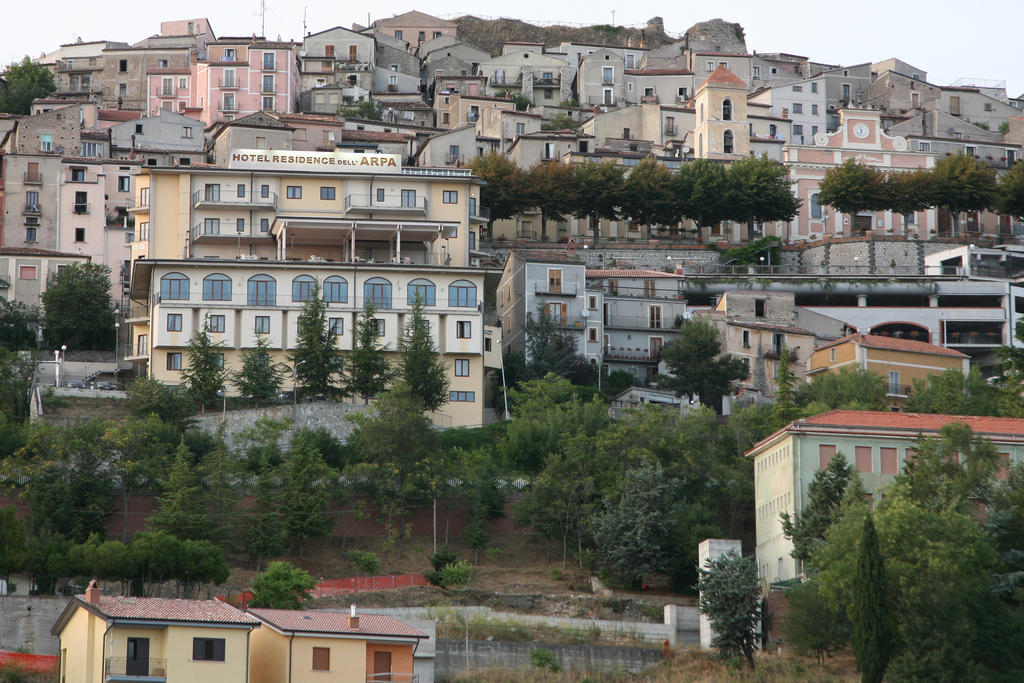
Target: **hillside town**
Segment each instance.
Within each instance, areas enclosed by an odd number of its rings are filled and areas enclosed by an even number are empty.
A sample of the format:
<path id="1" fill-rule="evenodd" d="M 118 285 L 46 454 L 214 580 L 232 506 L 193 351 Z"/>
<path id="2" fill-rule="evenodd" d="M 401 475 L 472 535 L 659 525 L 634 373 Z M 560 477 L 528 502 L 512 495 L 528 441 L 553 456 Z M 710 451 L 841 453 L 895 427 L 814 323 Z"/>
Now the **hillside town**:
<path id="1" fill-rule="evenodd" d="M 758 667 L 767 680 L 798 680 L 807 666 L 831 680 L 1013 680 L 1024 655 L 978 636 L 1000 628 L 1024 636 L 1024 100 L 995 77 L 935 84 L 912 54 L 850 65 L 753 48 L 740 24 L 714 18 L 670 34 L 658 16 L 642 27 L 539 28 L 508 20 L 444 19 L 415 11 L 350 26 L 308 27 L 301 39 L 218 35 L 208 18 L 161 21 L 157 34 L 46 45 L 0 74 L 0 630 L 0 680 L 268 682 L 330 680 L 420 683 L 479 680 L 720 680 L 731 668 Z"/>

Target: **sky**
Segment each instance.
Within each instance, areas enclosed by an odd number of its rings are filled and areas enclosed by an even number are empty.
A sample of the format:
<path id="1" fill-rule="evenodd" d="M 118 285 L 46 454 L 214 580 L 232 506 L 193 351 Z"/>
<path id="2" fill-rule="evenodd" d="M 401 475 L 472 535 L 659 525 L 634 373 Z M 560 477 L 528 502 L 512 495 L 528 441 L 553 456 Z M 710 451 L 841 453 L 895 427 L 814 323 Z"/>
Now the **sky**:
<path id="1" fill-rule="evenodd" d="M 824 10 L 824 3 L 793 0 L 789 3 L 760 0 L 733 0 L 720 6 L 713 3 L 630 3 L 622 5 L 604 0 L 554 5 L 540 0 L 521 0 L 503 7 L 502 15 L 536 23 L 643 25 L 653 16 L 662 16 L 668 34 L 679 35 L 696 22 L 718 17 L 744 26 L 748 51 L 797 53 L 819 62 L 848 65 L 896 57 L 928 73 L 929 82 L 945 86 L 960 78 L 1006 81 L 1009 97 L 1024 93 L 1024 63 L 1016 33 L 1024 23 L 1024 3 L 1017 0 L 992 0 L 980 12 L 953 0 L 920 1 L 862 0 L 832 5 L 835 10 Z M 56 49 L 61 43 L 107 39 L 132 43 L 159 32 L 160 21 L 208 17 L 217 35 L 247 35 L 261 32 L 260 0 L 218 2 L 179 0 L 171 4 L 111 2 L 104 0 L 89 3 L 88 9 L 78 0 L 53 0 L 47 7 L 45 24 L 26 5 L 10 3 L 0 24 L 0 58 L 3 64 Z M 301 40 L 304 20 L 309 32 L 367 22 L 367 7 L 372 21 L 415 9 L 445 18 L 468 14 L 491 18 L 498 9 L 492 6 L 422 0 L 416 3 L 381 0 L 352 8 L 353 4 L 321 0 L 264 0 L 266 37 Z"/>

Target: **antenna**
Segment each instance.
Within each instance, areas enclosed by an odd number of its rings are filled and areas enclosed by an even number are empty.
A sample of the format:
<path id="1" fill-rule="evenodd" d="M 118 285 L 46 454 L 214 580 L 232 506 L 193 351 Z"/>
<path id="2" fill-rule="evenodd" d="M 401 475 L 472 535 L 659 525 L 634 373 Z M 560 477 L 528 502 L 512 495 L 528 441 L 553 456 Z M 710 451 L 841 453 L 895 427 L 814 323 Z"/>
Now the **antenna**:
<path id="1" fill-rule="evenodd" d="M 265 16 L 267 9 L 266 4 L 266 0 L 259 0 L 259 7 L 258 11 L 260 16 L 261 24 L 261 29 L 260 33 L 261 37 L 265 37 Z"/>
<path id="2" fill-rule="evenodd" d="M 308 6 L 304 7 L 303 20 L 303 30 L 302 34 L 304 38 L 307 34 L 307 23 L 306 18 Z"/>

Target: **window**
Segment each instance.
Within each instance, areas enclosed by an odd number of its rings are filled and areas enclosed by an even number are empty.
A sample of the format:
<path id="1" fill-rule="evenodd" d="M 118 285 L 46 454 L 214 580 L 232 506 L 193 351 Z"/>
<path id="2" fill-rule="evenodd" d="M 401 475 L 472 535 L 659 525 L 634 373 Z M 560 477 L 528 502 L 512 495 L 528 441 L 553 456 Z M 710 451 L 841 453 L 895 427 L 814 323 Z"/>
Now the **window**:
<path id="1" fill-rule="evenodd" d="M 434 306 L 436 302 L 435 297 L 435 284 L 429 280 L 420 278 L 410 282 L 408 286 L 408 301 L 410 305 L 418 298 L 423 306 Z"/>
<path id="2" fill-rule="evenodd" d="M 793 85 L 792 87 L 792 91 L 795 92 L 802 92 L 803 90 L 802 85 Z"/>
<path id="3" fill-rule="evenodd" d="M 117 184 L 118 192 L 130 192 L 131 190 L 130 176 L 118 176 Z"/>
<path id="4" fill-rule="evenodd" d="M 475 392 L 471 391 L 451 391 L 449 397 L 449 402 L 475 402 Z"/>
<path id="5" fill-rule="evenodd" d="M 470 282 L 461 280 L 452 283 L 449 287 L 449 306 L 454 307 L 476 307 L 476 286 Z"/>
<path id="6" fill-rule="evenodd" d="M 761 318 L 765 317 L 766 300 L 762 299 L 756 299 L 754 303 L 755 303 L 755 317 Z"/>
<path id="7" fill-rule="evenodd" d="M 193 638 L 193 652 L 192 659 L 195 661 L 225 661 L 225 640 L 222 638 L 198 638 Z"/>
<path id="8" fill-rule="evenodd" d="M 793 108 L 792 110 L 794 114 L 802 114 L 803 112 L 802 103 L 793 103 Z"/>
<path id="9" fill-rule="evenodd" d="M 50 134 L 42 134 L 40 138 L 40 151 L 47 152 L 53 151 L 53 136 Z"/>
<path id="10" fill-rule="evenodd" d="M 312 671 L 330 671 L 330 648 L 326 647 L 312 647 Z"/>
<path id="11" fill-rule="evenodd" d="M 756 65 L 752 66 L 752 77 L 756 79 L 761 77 L 760 76 L 760 67 L 761 66 Z"/>
<path id="12" fill-rule="evenodd" d="M 705 66 L 705 70 L 709 72 L 713 71 L 714 69 L 714 61 L 712 60 L 706 60 Z"/>
<path id="13" fill-rule="evenodd" d="M 336 195 L 336 187 L 320 187 L 320 200 L 334 200 Z"/>
<path id="14" fill-rule="evenodd" d="M 118 71 L 123 73 L 127 71 L 127 60 L 122 58 L 119 62 L 118 67 Z"/>
<path id="15" fill-rule="evenodd" d="M 180 332 L 182 329 L 182 314 L 176 313 L 169 313 L 167 316 L 167 331 L 172 332 Z"/>
<path id="16" fill-rule="evenodd" d="M 486 352 L 490 352 L 492 350 L 491 339 L 492 338 L 486 337 L 484 340 L 484 349 Z"/>
<path id="17" fill-rule="evenodd" d="M 964 146 L 964 156 L 977 156 L 977 148 L 973 146 Z"/>
<path id="18" fill-rule="evenodd" d="M 470 373 L 469 363 L 470 363 L 468 359 L 455 359 L 455 376 L 462 377 L 468 377 Z"/>
<path id="19" fill-rule="evenodd" d="M 820 198 L 818 193 L 812 193 L 810 197 L 810 215 L 811 219 L 822 219 L 822 208 L 820 202 Z"/>
<path id="20" fill-rule="evenodd" d="M 235 111 L 235 105 L 234 93 L 224 93 L 223 98 L 223 105 L 222 109 L 225 111 Z"/>
<path id="21" fill-rule="evenodd" d="M 340 336 L 344 334 L 344 318 L 328 318 L 328 325 L 329 333 L 333 335 Z"/>
<path id="22" fill-rule="evenodd" d="M 262 184 L 260 188 L 260 198 L 270 198 L 270 186 L 266 184 Z"/>
<path id="23" fill-rule="evenodd" d="M 727 130 L 723 133 L 723 153 L 729 154 L 733 152 L 733 135 L 731 131 Z"/>
<path id="24" fill-rule="evenodd" d="M 245 233 L 245 223 L 244 218 L 236 218 L 236 233 Z"/>
<path id="25" fill-rule="evenodd" d="M 855 465 L 858 472 L 865 473 L 872 473 L 872 447 L 868 446 L 855 446 Z"/>
<path id="26" fill-rule="evenodd" d="M 751 348 L 750 339 L 750 332 L 747 330 L 742 330 L 742 348 Z"/>
<path id="27" fill-rule="evenodd" d="M 19 279 L 28 280 L 35 280 L 37 277 L 37 266 L 20 266 L 19 271 Z"/>
<path id="28" fill-rule="evenodd" d="M 86 229 L 82 227 L 75 227 L 75 242 L 86 242 Z"/>
<path id="29" fill-rule="evenodd" d="M 323 286 L 323 297 L 327 303 L 346 303 L 348 297 L 347 282 L 344 278 L 337 276 L 332 276 L 325 279 Z"/>
<path id="30" fill-rule="evenodd" d="M 274 93 L 274 75 L 264 75 L 262 79 L 262 93 Z"/>
<path id="31" fill-rule="evenodd" d="M 182 352 L 169 352 L 166 357 L 166 370 L 181 370 L 182 364 Z"/>
<path id="32" fill-rule="evenodd" d="M 262 110 L 266 111 L 274 109 L 274 97 L 270 96 L 266 96 L 262 98 Z"/>
<path id="33" fill-rule="evenodd" d="M 418 34 L 418 40 L 420 41 L 424 41 L 425 39 L 425 32 L 423 31 L 419 31 Z"/>
<path id="34" fill-rule="evenodd" d="M 901 394 L 900 387 L 900 375 L 898 371 L 889 371 L 888 375 L 889 385 L 889 389 L 888 393 L 893 394 Z"/>
<path id="35" fill-rule="evenodd" d="M 722 120 L 729 121 L 727 120 L 732 120 L 732 104 L 730 99 L 724 99 L 722 105 Z"/>
<path id="36" fill-rule="evenodd" d="M 818 83 L 813 81 L 810 85 L 811 91 L 813 93 L 817 93 L 818 91 Z"/>
<path id="37" fill-rule="evenodd" d="M 831 347 L 830 352 L 830 362 L 835 362 L 836 360 L 836 349 Z"/>
<path id="38" fill-rule="evenodd" d="M 456 321 L 456 338 L 465 339 L 471 338 L 471 321 Z"/>
<path id="39" fill-rule="evenodd" d="M 136 339 L 136 355 L 144 355 L 148 353 L 148 335 L 144 334 L 139 334 Z"/>
<path id="40" fill-rule="evenodd" d="M 272 306 L 276 304 L 276 280 L 270 276 L 264 275 L 254 275 L 248 281 L 248 289 L 247 304 L 253 306 Z"/>
<path id="41" fill-rule="evenodd" d="M 286 186 L 286 197 L 289 199 L 302 199 L 302 186 Z"/>
<path id="42" fill-rule="evenodd" d="M 381 319 L 373 319 L 373 323 L 374 329 L 376 336 L 381 337 L 385 337 L 385 320 Z"/>
<path id="43" fill-rule="evenodd" d="M 72 167 L 70 170 L 70 182 L 85 182 L 86 178 L 86 172 L 85 168 L 77 167 Z"/>
<path id="44" fill-rule="evenodd" d="M 204 218 L 203 235 L 220 235 L 220 218 Z"/>
<path id="45" fill-rule="evenodd" d="M 598 332 L 598 328 L 594 327 L 588 327 L 588 342 L 593 343 L 597 343 L 599 337 Z"/>
<path id="46" fill-rule="evenodd" d="M 275 67 L 275 54 L 272 52 L 263 52 L 263 68 L 273 70 Z"/>
<path id="47" fill-rule="evenodd" d="M 270 334 L 270 316 L 255 316 L 254 332 L 257 334 Z"/>
<path id="48" fill-rule="evenodd" d="M 292 302 L 304 302 L 312 299 L 314 290 L 316 283 L 312 276 L 302 275 L 293 279 L 292 290 Z"/>
<path id="49" fill-rule="evenodd" d="M 649 308 L 649 327 L 653 329 L 662 329 L 662 307 L 659 305 L 651 305 Z"/>
<path id="50" fill-rule="evenodd" d="M 889 447 L 880 447 L 880 456 L 881 474 L 897 474 L 898 462 L 897 449 Z"/>
<path id="51" fill-rule="evenodd" d="M 794 124 L 792 127 L 792 131 L 794 136 L 803 136 L 803 124 Z"/>
<path id="52" fill-rule="evenodd" d="M 812 104 L 811 107 L 811 114 L 814 115 L 818 115 L 819 111 L 818 106 L 817 104 Z"/>
<path id="53" fill-rule="evenodd" d="M 401 207 L 416 207 L 416 191 L 404 189 L 401 192 Z"/>
<path id="54" fill-rule="evenodd" d="M 376 193 L 376 202 L 381 203 L 385 201 L 385 190 L 382 188 L 377 188 Z"/>
<path id="55" fill-rule="evenodd" d="M 448 204 L 458 204 L 458 191 L 445 190 L 447 191 L 443 191 L 443 203 Z"/>
<path id="56" fill-rule="evenodd" d="M 224 333 L 226 328 L 226 320 L 225 315 L 220 314 L 216 315 L 212 315 L 208 316 L 207 321 L 209 331 L 215 333 Z"/>
<path id="57" fill-rule="evenodd" d="M 189 280 L 187 276 L 179 273 L 170 273 L 161 277 L 161 287 L 160 294 L 161 300 L 189 300 Z"/>
<path id="58" fill-rule="evenodd" d="M 236 184 L 236 196 L 239 198 L 245 198 L 245 192 L 246 188 L 245 184 Z"/>
<path id="59" fill-rule="evenodd" d="M 203 283 L 203 300 L 211 301 L 231 301 L 232 286 L 230 278 L 222 274 L 212 274 L 204 278 Z"/>
<path id="60" fill-rule="evenodd" d="M 614 67 L 606 66 L 602 68 L 602 84 L 612 84 L 614 81 Z"/>
<path id="61" fill-rule="evenodd" d="M 400 40 L 403 39 L 403 31 L 401 30 L 395 30 L 394 33 L 395 38 Z"/>
<path id="62" fill-rule="evenodd" d="M 837 449 L 835 445 L 819 445 L 819 469 L 824 470 L 829 464 L 836 453 Z"/>
<path id="63" fill-rule="evenodd" d="M 391 309 L 392 284 L 384 278 L 375 277 L 368 280 L 364 283 L 364 303 L 371 305 L 377 309 Z"/>
<path id="64" fill-rule="evenodd" d="M 269 218 L 260 218 L 260 233 L 269 233 Z"/>

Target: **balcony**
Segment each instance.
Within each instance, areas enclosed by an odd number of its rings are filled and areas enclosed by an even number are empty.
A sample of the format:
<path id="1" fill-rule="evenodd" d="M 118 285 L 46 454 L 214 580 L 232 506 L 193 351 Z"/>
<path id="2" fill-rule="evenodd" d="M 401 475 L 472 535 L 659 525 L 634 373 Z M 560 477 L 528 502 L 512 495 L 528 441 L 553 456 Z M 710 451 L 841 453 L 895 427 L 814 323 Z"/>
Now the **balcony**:
<path id="1" fill-rule="evenodd" d="M 37 204 L 26 204 L 24 208 L 23 214 L 29 216 L 37 216 L 41 214 L 40 206 Z"/>
<path id="2" fill-rule="evenodd" d="M 264 83 L 261 87 L 261 94 L 276 94 L 276 88 L 274 84 L 268 84 Z"/>
<path id="3" fill-rule="evenodd" d="M 556 284 L 544 282 L 537 282 L 535 285 L 535 295 L 576 297 L 578 291 L 578 287 L 577 283 L 564 283 Z"/>
<path id="4" fill-rule="evenodd" d="M 98 71 L 102 69 L 102 64 L 96 63 L 96 59 L 92 58 L 79 59 L 63 59 L 57 60 L 56 67 L 58 72 L 85 71 Z"/>
<path id="5" fill-rule="evenodd" d="M 345 213 L 354 212 L 364 212 L 383 211 L 427 215 L 428 211 L 428 201 L 426 197 L 417 196 L 412 198 L 402 198 L 395 196 L 385 197 L 382 201 L 373 195 L 359 194 L 350 194 L 345 197 L 344 204 Z"/>
<path id="6" fill-rule="evenodd" d="M 176 92 L 173 86 L 162 86 L 160 87 L 154 88 L 154 96 L 159 97 L 176 97 Z"/>
<path id="7" fill-rule="evenodd" d="M 903 384 L 888 384 L 886 396 L 904 398 L 909 396 L 912 390 L 912 386 Z"/>
<path id="8" fill-rule="evenodd" d="M 447 154 L 445 157 L 445 165 L 456 166 L 462 166 L 465 162 L 464 155 L 458 154 Z"/>
<path id="9" fill-rule="evenodd" d="M 671 320 L 666 321 L 665 317 L 657 318 L 652 319 L 649 315 L 610 315 L 605 317 L 604 327 L 611 329 L 633 329 L 663 331 L 670 331 L 674 329 L 671 324 Z M 670 315 L 669 311 L 665 311 L 664 315 Z"/>
<path id="10" fill-rule="evenodd" d="M 26 172 L 24 175 L 24 184 L 42 184 L 42 176 L 38 172 L 32 173 Z"/>
<path id="11" fill-rule="evenodd" d="M 233 241 L 241 239 L 249 240 L 254 239 L 266 239 L 271 237 L 270 233 L 262 231 L 258 224 L 245 223 L 242 231 L 238 231 L 236 223 L 217 224 L 208 224 L 204 222 L 194 225 L 190 230 L 190 237 L 193 242 L 210 240 L 211 241 Z"/>
<path id="12" fill-rule="evenodd" d="M 89 214 L 89 202 L 83 203 L 75 203 L 73 206 L 73 213 L 78 214 Z"/>
<path id="13" fill-rule="evenodd" d="M 70 171 L 65 175 L 65 183 L 74 183 L 78 184 L 85 183 L 94 184 L 98 182 L 98 175 L 90 175 L 83 172 L 77 173 Z"/>
<path id="14" fill-rule="evenodd" d="M 658 104 L 660 100 L 658 94 L 653 94 L 651 95 L 645 95 L 641 96 L 640 101 L 643 105 L 648 103 L 653 104 Z"/>
<path id="15" fill-rule="evenodd" d="M 238 79 L 231 78 L 233 79 L 219 79 L 218 86 L 222 89 L 237 89 L 240 87 Z"/>
<path id="16" fill-rule="evenodd" d="M 370 63 L 357 62 L 335 62 L 335 68 L 336 70 L 348 72 L 352 72 L 371 71 Z"/>
<path id="17" fill-rule="evenodd" d="M 534 80 L 534 86 L 554 87 L 558 87 L 560 83 L 560 79 L 552 77 L 553 78 L 538 78 Z"/>
<path id="18" fill-rule="evenodd" d="M 218 108 L 219 112 L 230 113 L 234 113 L 238 112 L 238 108 L 236 103 L 232 102 L 223 102 Z"/>
<path id="19" fill-rule="evenodd" d="M 552 323 L 557 327 L 561 329 L 580 330 L 586 329 L 587 325 L 587 318 L 580 316 L 552 316 Z"/>
<path id="20" fill-rule="evenodd" d="M 237 191 L 227 192 L 209 192 L 205 189 L 192 192 L 192 208 L 277 208 L 277 193 L 271 192 L 265 197 L 258 192 L 254 192 L 246 188 L 243 195 L 238 195 Z"/>
<path id="21" fill-rule="evenodd" d="M 136 659 L 130 659 L 126 657 L 107 657 L 104 662 L 104 679 L 108 681 L 115 680 L 154 681 L 166 681 L 167 675 L 166 659 L 160 658 Z"/>
<path id="22" fill-rule="evenodd" d="M 656 363 L 660 361 L 660 350 L 653 351 L 645 348 L 617 347 L 608 346 L 604 348 L 604 360 L 649 363 Z"/>
<path id="23" fill-rule="evenodd" d="M 380 673 L 378 674 L 367 674 L 366 683 L 419 683 L 420 680 L 418 674 L 410 673 Z"/>

